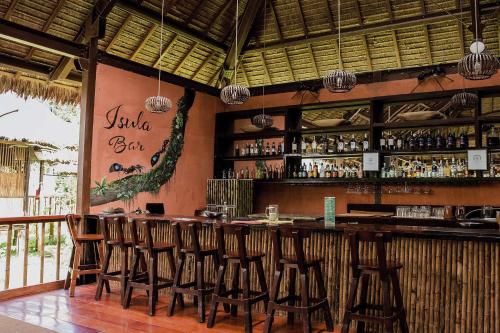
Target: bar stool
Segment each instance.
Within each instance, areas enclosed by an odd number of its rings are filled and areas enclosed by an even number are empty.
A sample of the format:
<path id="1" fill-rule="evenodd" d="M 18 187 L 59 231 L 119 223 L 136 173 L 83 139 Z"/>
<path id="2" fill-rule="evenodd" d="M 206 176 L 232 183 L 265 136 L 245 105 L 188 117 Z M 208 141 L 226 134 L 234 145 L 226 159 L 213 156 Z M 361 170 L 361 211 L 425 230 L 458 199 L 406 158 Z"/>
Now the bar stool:
<path id="1" fill-rule="evenodd" d="M 275 270 L 270 299 L 268 307 L 264 329 L 265 333 L 270 333 L 276 310 L 282 310 L 287 312 L 287 323 L 291 325 L 294 321 L 294 313 L 301 313 L 303 318 L 303 332 L 311 332 L 311 313 L 321 309 L 324 315 L 327 331 L 333 332 L 333 321 L 330 309 L 320 264 L 323 258 L 304 254 L 303 241 L 311 235 L 310 231 L 291 226 L 271 227 L 271 236 L 272 240 L 275 264 Z M 311 267 L 314 271 L 315 278 L 318 287 L 319 297 L 318 299 L 311 298 L 309 292 L 309 270 Z M 288 295 L 282 299 L 278 297 L 280 286 L 285 269 L 289 269 L 289 278 Z M 295 253 L 283 253 L 282 246 L 282 242 L 283 238 L 291 239 L 293 248 Z M 299 271 L 300 279 L 300 295 L 296 295 L 295 291 L 297 270 Z M 300 305 L 295 304 L 300 301 Z"/>
<path id="2" fill-rule="evenodd" d="M 237 306 L 243 306 L 244 312 L 244 318 L 245 332 L 252 333 L 252 321 L 251 308 L 253 304 L 263 301 L 266 309 L 269 299 L 269 295 L 262 260 L 265 254 L 261 252 L 248 252 L 247 250 L 245 237 L 250 234 L 250 227 L 242 225 L 217 224 L 216 229 L 219 257 L 221 261 L 218 271 L 217 280 L 214 293 L 212 297 L 210 314 L 207 327 L 211 328 L 214 326 L 218 303 L 231 304 L 231 315 L 236 316 L 237 312 Z M 251 281 L 250 274 L 250 263 L 255 263 L 259 284 L 262 291 L 251 291 L 250 286 Z M 224 283 L 226 270 L 229 264 L 232 264 L 234 268 L 234 273 L 232 281 L 232 288 L 227 291 Z M 226 251 L 226 236 L 231 236 L 236 239 L 237 247 L 237 251 Z M 243 288 L 239 288 L 239 276 L 240 270 L 243 277 Z M 239 294 L 242 294 L 242 298 L 239 298 Z"/>
<path id="3" fill-rule="evenodd" d="M 99 275 L 102 269 L 103 247 L 103 236 L 99 234 L 84 234 L 78 231 L 82 227 L 81 223 L 84 219 L 78 215 L 70 214 L 65 216 L 71 238 L 74 246 L 68 274 L 70 279 L 66 279 L 65 288 L 70 290 L 70 297 L 74 297 L 77 279 L 78 278 L 83 275 L 94 274 Z M 81 264 L 82 256 L 84 252 L 84 247 L 89 245 L 94 246 L 97 250 L 98 255 L 95 264 Z M 109 290 L 109 283 L 106 283 L 107 290 Z"/>
<path id="4" fill-rule="evenodd" d="M 106 282 L 109 286 L 109 281 L 118 281 L 120 284 L 120 291 L 121 303 L 123 304 L 128 278 L 129 271 L 128 266 L 128 259 L 129 251 L 132 247 L 132 239 L 125 239 L 124 226 L 128 222 L 125 216 L 114 217 L 100 217 L 100 224 L 104 239 L 105 253 L 104 261 L 102 270 L 98 277 L 96 293 L 95 298 L 97 301 L 101 299 L 103 288 Z M 110 259 L 115 248 L 120 251 L 120 270 L 111 272 L 109 272 Z M 110 228 L 114 229 L 116 233 L 116 237 L 111 237 Z"/>
<path id="5" fill-rule="evenodd" d="M 203 249 L 200 244 L 199 237 L 199 230 L 202 222 L 194 219 L 190 220 L 174 221 L 173 224 L 175 241 L 178 253 L 178 260 L 176 272 L 171 290 L 171 294 L 170 301 L 167 312 L 167 316 L 173 316 L 177 299 L 179 300 L 179 304 L 184 308 L 183 294 L 192 295 L 194 300 L 193 301 L 198 308 L 198 315 L 200 324 L 205 321 L 205 311 L 206 305 L 205 300 L 205 296 L 211 294 L 214 289 L 213 284 L 205 282 L 205 278 L 204 274 L 205 268 L 205 259 L 209 257 L 213 258 L 216 270 L 219 265 L 218 253 L 216 248 Z M 188 256 L 193 257 L 195 262 L 195 274 L 194 281 L 190 281 L 185 283 L 181 283 L 185 263 Z M 183 233 L 187 233 L 190 237 L 183 237 Z"/>
<path id="6" fill-rule="evenodd" d="M 349 288 L 349 294 L 347 300 L 341 333 L 348 333 L 351 320 L 358 320 L 357 332 L 364 332 L 365 324 L 366 321 L 378 323 L 384 325 L 384 332 L 393 332 L 394 321 L 399 320 L 400 329 L 402 333 L 409 332 L 406 320 L 406 316 L 397 271 L 403 267 L 400 263 L 393 261 L 387 261 L 385 244 L 392 241 L 392 236 L 391 232 L 370 230 L 346 229 L 345 234 L 349 241 L 351 256 L 351 262 L 352 276 Z M 367 304 L 367 298 L 369 279 L 372 274 L 378 274 L 382 287 L 382 305 Z M 376 259 L 361 260 L 359 253 L 359 242 L 375 243 L 376 251 Z M 366 309 L 381 310 L 384 314 L 380 315 L 366 314 Z M 361 278 L 360 304 L 355 305 L 358 286 Z M 396 307 L 393 307 L 390 295 L 390 285 L 392 282 L 393 294 L 395 299 Z"/>
<path id="7" fill-rule="evenodd" d="M 133 219 L 130 224 L 132 240 L 133 256 L 131 269 L 124 298 L 123 308 L 126 309 L 130 306 L 132 293 L 134 288 L 145 289 L 148 295 L 148 313 L 151 317 L 155 314 L 156 304 L 158 300 L 158 294 L 159 290 L 172 286 L 172 279 L 170 279 L 158 276 L 158 256 L 162 253 L 166 253 L 172 277 L 175 275 L 175 264 L 173 252 L 176 245 L 163 242 L 154 242 L 153 237 L 153 231 L 157 226 L 157 222 L 149 220 Z M 138 272 L 141 256 L 147 256 L 149 260 L 147 266 L 147 274 L 145 275 Z M 144 239 L 139 238 L 141 233 Z"/>

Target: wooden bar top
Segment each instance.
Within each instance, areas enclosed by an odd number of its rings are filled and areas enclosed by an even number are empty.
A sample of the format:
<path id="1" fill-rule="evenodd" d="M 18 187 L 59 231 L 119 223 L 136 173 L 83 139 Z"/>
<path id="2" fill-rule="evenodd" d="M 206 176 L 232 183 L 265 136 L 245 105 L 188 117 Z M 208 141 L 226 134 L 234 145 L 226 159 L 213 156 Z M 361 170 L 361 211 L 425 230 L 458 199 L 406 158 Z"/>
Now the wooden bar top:
<path id="1" fill-rule="evenodd" d="M 339 222 L 334 225 L 327 225 L 321 220 L 316 221 L 295 221 L 292 226 L 294 226 L 321 233 L 342 233 L 346 227 L 351 227 L 363 229 L 369 228 L 384 231 L 391 231 L 396 236 L 412 238 L 443 239 L 452 239 L 466 241 L 468 240 L 494 242 L 500 242 L 500 229 L 477 229 L 450 227 L 420 226 L 372 224 L 367 223 L 359 224 L 355 224 L 355 222 Z M 130 220 L 152 220 L 165 223 L 171 223 L 177 221 L 199 221 L 206 225 L 212 225 L 215 223 L 223 223 L 222 219 L 214 219 L 205 217 L 195 216 L 168 215 L 146 214 L 138 214 L 132 213 L 127 215 Z M 256 224 L 249 221 L 248 225 L 253 228 L 267 228 L 271 226 L 270 224 Z M 238 219 L 238 221 L 244 221 L 244 219 Z"/>

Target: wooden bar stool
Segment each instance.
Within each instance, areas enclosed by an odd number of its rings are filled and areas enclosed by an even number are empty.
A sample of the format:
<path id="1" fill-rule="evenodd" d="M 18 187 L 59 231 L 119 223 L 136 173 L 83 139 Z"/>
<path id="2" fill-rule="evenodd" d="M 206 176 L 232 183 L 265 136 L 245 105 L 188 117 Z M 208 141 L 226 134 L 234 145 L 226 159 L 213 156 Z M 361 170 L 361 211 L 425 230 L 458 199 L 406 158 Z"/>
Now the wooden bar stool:
<path id="1" fill-rule="evenodd" d="M 125 309 L 130 306 L 132 293 L 134 288 L 145 289 L 148 295 L 148 313 L 151 317 L 155 314 L 156 304 L 158 300 L 158 294 L 159 290 L 172 286 L 172 279 L 165 278 L 158 275 L 158 258 L 160 253 L 166 253 L 172 277 L 175 276 L 175 270 L 174 251 L 175 245 L 163 242 L 154 242 L 153 237 L 153 231 L 157 226 L 157 222 L 149 220 L 133 219 L 130 224 L 132 240 L 133 255 L 132 264 L 125 294 L 123 305 Z M 148 256 L 147 274 L 139 274 L 139 267 L 141 260 L 141 256 Z M 142 240 L 139 235 L 143 235 Z"/>
<path id="2" fill-rule="evenodd" d="M 71 278 L 66 280 L 65 289 L 70 289 L 70 297 L 74 297 L 77 279 L 83 275 L 94 274 L 99 275 L 102 269 L 103 247 L 103 236 L 99 234 L 85 234 L 78 231 L 81 230 L 83 218 L 78 215 L 70 214 L 66 216 L 68 228 L 74 247 L 68 274 Z M 95 246 L 98 254 L 94 264 L 81 264 L 81 260 L 84 252 L 84 246 L 90 246 Z M 106 283 L 107 290 L 109 291 L 109 283 Z"/>
<path id="3" fill-rule="evenodd" d="M 105 253 L 104 261 L 102 270 L 98 277 L 95 299 L 100 301 L 103 289 L 105 283 L 110 283 L 107 281 L 116 281 L 120 282 L 120 294 L 122 305 L 124 298 L 129 274 L 128 263 L 129 249 L 132 249 L 132 240 L 125 238 L 124 228 L 127 224 L 127 218 L 124 216 L 113 217 L 100 217 L 100 224 L 104 239 Z M 111 272 L 109 272 L 110 259 L 115 248 L 120 251 L 120 270 Z M 115 229 L 116 237 L 113 237 L 110 232 L 111 228 Z"/>
<path id="4" fill-rule="evenodd" d="M 324 318 L 326 325 L 327 331 L 333 331 L 333 320 L 331 314 L 323 277 L 320 264 L 324 259 L 316 256 L 305 255 L 303 247 L 303 240 L 310 237 L 310 231 L 291 226 L 271 227 L 271 234 L 273 246 L 274 258 L 276 266 L 274 276 L 264 329 L 264 332 L 270 333 L 274 316 L 276 310 L 282 310 L 288 312 L 287 319 L 288 324 L 293 324 L 294 320 L 294 313 L 301 313 L 303 318 L 303 332 L 311 332 L 311 313 L 318 310 L 323 310 Z M 309 270 L 311 267 L 314 271 L 315 278 L 318 287 L 319 299 L 312 299 L 309 294 Z M 282 298 L 278 297 L 281 283 L 285 269 L 289 269 L 289 280 L 288 295 Z M 283 238 L 289 238 L 292 242 L 292 247 L 295 253 L 283 253 L 282 246 L 282 242 Z M 297 269 L 300 276 L 300 295 L 296 295 L 295 289 Z M 297 301 L 301 304 L 296 305 Z"/>
<path id="5" fill-rule="evenodd" d="M 216 248 L 203 249 L 200 244 L 199 237 L 199 230 L 201 226 L 201 222 L 194 219 L 192 220 L 173 221 L 174 234 L 178 253 L 178 262 L 171 292 L 170 301 L 167 312 L 167 316 L 173 316 L 177 299 L 179 300 L 179 304 L 184 308 L 183 294 L 192 295 L 195 303 L 198 308 L 198 315 L 200 324 L 205 321 L 205 307 L 206 309 L 205 297 L 213 292 L 214 288 L 213 283 L 207 283 L 204 276 L 205 266 L 205 259 L 209 257 L 213 258 L 216 269 L 219 265 L 218 253 Z M 190 281 L 185 283 L 181 283 L 185 263 L 188 256 L 193 257 L 195 262 L 195 274 L 194 281 Z M 184 237 L 187 232 L 190 237 Z"/>
<path id="6" fill-rule="evenodd" d="M 252 320 L 251 309 L 252 305 L 263 300 L 266 308 L 269 300 L 269 295 L 262 260 L 265 254 L 261 252 L 247 252 L 245 237 L 250 234 L 250 227 L 242 225 L 218 224 L 216 227 L 216 234 L 218 246 L 219 257 L 221 261 L 218 271 L 217 280 L 214 293 L 212 296 L 211 308 L 208 323 L 209 329 L 214 326 L 218 303 L 231 304 L 231 314 L 235 316 L 237 312 L 237 306 L 243 306 L 244 312 L 244 318 L 245 332 L 252 333 Z M 252 291 L 250 287 L 251 280 L 250 275 L 250 263 L 255 263 L 258 279 L 261 291 Z M 224 283 L 226 270 L 229 264 L 233 264 L 234 272 L 231 289 L 227 291 Z M 226 236 L 232 237 L 236 239 L 237 249 L 235 252 L 226 250 Z M 243 288 L 239 288 L 239 276 L 240 270 L 243 277 Z M 242 298 L 238 298 L 241 293 Z"/>
<path id="7" fill-rule="evenodd" d="M 349 292 L 343 321 L 342 332 L 347 333 L 352 320 L 358 320 L 357 332 L 364 332 L 366 321 L 378 323 L 384 325 L 384 332 L 393 332 L 394 322 L 399 321 L 400 329 L 402 333 L 409 332 L 406 320 L 406 316 L 397 271 L 403 267 L 400 263 L 393 261 L 387 261 L 385 243 L 392 242 L 392 234 L 385 231 L 346 229 L 345 234 L 349 241 L 349 245 L 351 254 L 351 262 L 352 276 L 349 288 Z M 367 304 L 367 298 L 369 279 L 372 274 L 378 274 L 382 287 L 382 305 Z M 359 242 L 375 243 L 376 251 L 376 259 L 361 260 L 359 253 Z M 360 303 L 355 305 L 358 286 L 361 278 Z M 382 315 L 366 314 L 367 309 L 382 311 Z M 394 308 L 393 303 L 390 297 L 390 286 L 391 282 L 396 305 Z"/>

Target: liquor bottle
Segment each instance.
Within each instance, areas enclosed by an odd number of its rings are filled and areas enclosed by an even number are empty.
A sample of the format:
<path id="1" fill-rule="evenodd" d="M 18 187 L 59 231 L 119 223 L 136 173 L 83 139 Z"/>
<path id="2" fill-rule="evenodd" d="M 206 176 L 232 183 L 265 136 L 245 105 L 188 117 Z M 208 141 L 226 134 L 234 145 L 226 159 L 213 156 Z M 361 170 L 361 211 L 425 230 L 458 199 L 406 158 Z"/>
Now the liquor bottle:
<path id="1" fill-rule="evenodd" d="M 398 135 L 396 141 L 396 149 L 399 150 L 403 150 L 404 146 L 404 142 L 402 136 L 400 135 Z"/>
<path id="2" fill-rule="evenodd" d="M 451 177 L 455 178 L 457 177 L 458 169 L 457 171 L 457 166 L 455 160 L 454 156 L 453 158 L 452 156 L 452 161 L 450 167 L 450 171 Z"/>
<path id="3" fill-rule="evenodd" d="M 245 155 L 248 156 L 250 156 L 250 146 L 248 143 L 246 146 L 246 151 Z"/>
<path id="4" fill-rule="evenodd" d="M 435 140 L 436 142 L 436 149 L 444 149 L 446 145 L 445 142 L 443 135 L 442 137 L 440 130 L 437 135 Z"/>
<path id="5" fill-rule="evenodd" d="M 312 163 L 309 163 L 308 167 L 307 168 L 307 176 L 308 178 L 312 178 L 313 176 L 313 168 Z"/>
<path id="6" fill-rule="evenodd" d="M 408 146 L 409 150 L 413 151 L 414 149 L 415 151 L 416 145 L 415 138 L 415 134 L 411 133 L 410 134 L 408 140 Z"/>
<path id="7" fill-rule="evenodd" d="M 302 178 L 307 178 L 308 175 L 307 168 L 306 164 L 304 163 L 302 167 Z"/>
<path id="8" fill-rule="evenodd" d="M 434 139 L 431 133 L 429 133 L 426 140 L 426 148 L 427 150 L 431 150 L 434 149 Z"/>
<path id="9" fill-rule="evenodd" d="M 244 177 L 245 179 L 249 179 L 250 177 L 250 173 L 248 167 L 246 167 L 244 171 Z"/>
<path id="10" fill-rule="evenodd" d="M 313 140 L 311 145 L 312 153 L 317 153 L 317 143 L 316 138 L 317 137 L 313 136 Z"/>
<path id="11" fill-rule="evenodd" d="M 319 170 L 319 178 L 325 178 L 325 167 L 323 163 L 321 163 L 318 170 Z"/>
<path id="12" fill-rule="evenodd" d="M 272 142 L 271 155 L 276 155 L 276 147 L 275 142 Z"/>
<path id="13" fill-rule="evenodd" d="M 270 147 L 269 142 L 267 142 L 265 150 L 265 155 L 270 155 L 271 151 Z"/>
<path id="14" fill-rule="evenodd" d="M 319 171 L 318 166 L 315 162 L 313 167 L 312 174 L 312 178 L 318 178 L 319 176 Z"/>
<path id="15" fill-rule="evenodd" d="M 443 178 L 444 176 L 444 168 L 442 159 L 440 159 L 438 167 L 438 173 L 437 177 L 439 178 Z"/>
<path id="16" fill-rule="evenodd" d="M 304 154 L 306 153 L 306 148 L 307 148 L 305 139 L 306 138 L 302 137 L 301 146 L 301 153 Z"/>
<path id="17" fill-rule="evenodd" d="M 237 157 L 241 156 L 240 155 L 239 145 L 237 144 L 236 144 L 234 152 L 234 156 Z"/>
<path id="18" fill-rule="evenodd" d="M 462 128 L 462 131 L 459 137 L 459 146 L 461 149 L 465 149 L 468 148 L 468 137 L 464 130 Z"/>
<path id="19" fill-rule="evenodd" d="M 380 148 L 380 150 L 385 150 L 386 148 L 386 139 L 383 133 L 382 134 L 382 135 L 379 142 Z"/>
<path id="20" fill-rule="evenodd" d="M 332 137 L 332 140 L 331 144 L 330 141 L 327 137 L 327 152 L 328 154 L 332 154 L 336 152 L 337 144 L 335 138 L 336 137 Z"/>
<path id="21" fill-rule="evenodd" d="M 394 150 L 395 146 L 395 140 L 394 136 L 390 133 L 388 135 L 387 141 L 387 145 L 389 150 Z"/>
<path id="22" fill-rule="evenodd" d="M 222 175 L 222 179 L 227 179 L 227 173 L 226 169 L 223 169 Z"/>
<path id="23" fill-rule="evenodd" d="M 278 155 L 282 155 L 283 153 L 283 142 L 282 142 L 278 145 L 278 149 L 277 153 Z"/>
<path id="24" fill-rule="evenodd" d="M 438 175 L 438 166 L 434 158 L 432 159 L 431 172 L 431 176 L 432 178 L 436 178 Z"/>
<path id="25" fill-rule="evenodd" d="M 321 147 L 321 153 L 323 154 L 327 154 L 328 152 L 329 141 L 327 135 L 328 134 L 323 134 L 322 138 Z"/>
<path id="26" fill-rule="evenodd" d="M 367 133 L 366 134 L 365 132 L 364 137 L 362 144 L 363 151 L 368 151 L 369 149 L 369 143 Z"/>
<path id="27" fill-rule="evenodd" d="M 331 169 L 330 164 L 327 164 L 325 168 L 325 173 L 324 177 L 327 178 L 331 178 Z"/>
<path id="28" fill-rule="evenodd" d="M 456 148 L 456 140 L 455 136 L 452 131 L 449 131 L 446 141 L 446 148 L 449 149 Z"/>
<path id="29" fill-rule="evenodd" d="M 337 152 L 341 153 L 345 151 L 345 143 L 343 139 L 343 137 L 341 134 L 337 143 Z"/>
<path id="30" fill-rule="evenodd" d="M 357 178 L 361 179 L 362 177 L 363 179 L 363 170 L 361 165 L 360 164 L 357 168 L 356 174 L 357 172 Z"/>
<path id="31" fill-rule="evenodd" d="M 353 152 L 357 151 L 357 143 L 355 139 L 354 134 L 352 134 L 350 142 L 350 151 Z"/>
<path id="32" fill-rule="evenodd" d="M 338 169 L 338 178 L 344 178 L 345 174 L 345 170 L 343 164 L 341 163 Z"/>
<path id="33" fill-rule="evenodd" d="M 334 161 L 334 164 L 333 164 L 331 177 L 334 178 L 338 178 L 338 169 L 336 163 L 336 161 Z"/>
<path id="34" fill-rule="evenodd" d="M 421 132 L 418 138 L 418 149 L 420 150 L 424 150 L 426 145 L 426 138 L 424 134 L 422 133 Z"/>
<path id="35" fill-rule="evenodd" d="M 487 147 L 496 147 L 500 145 L 500 138 L 495 128 L 496 127 L 492 127 L 488 133 L 486 143 L 487 141 Z"/>
<path id="36" fill-rule="evenodd" d="M 443 170 L 444 172 L 444 177 L 448 178 L 449 177 L 451 176 L 451 171 L 450 166 L 447 159 L 445 159 L 445 162 Z"/>
<path id="37" fill-rule="evenodd" d="M 293 178 L 298 178 L 298 170 L 297 170 L 298 168 L 296 164 L 293 170 L 292 177 Z"/>
<path id="38" fill-rule="evenodd" d="M 387 178 L 388 175 L 386 163 L 384 161 L 383 166 L 381 172 L 381 178 Z"/>
<path id="39" fill-rule="evenodd" d="M 298 150 L 297 152 L 297 144 L 296 139 L 294 136 L 292 143 L 292 152 L 293 154 L 297 154 Z"/>

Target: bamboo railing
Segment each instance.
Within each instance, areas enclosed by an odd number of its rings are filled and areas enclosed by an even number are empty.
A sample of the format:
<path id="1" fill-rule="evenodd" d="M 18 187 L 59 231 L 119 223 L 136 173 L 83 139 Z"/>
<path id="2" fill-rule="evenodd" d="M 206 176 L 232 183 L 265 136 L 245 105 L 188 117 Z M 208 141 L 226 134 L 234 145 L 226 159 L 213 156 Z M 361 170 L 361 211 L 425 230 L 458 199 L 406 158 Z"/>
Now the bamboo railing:
<path id="1" fill-rule="evenodd" d="M 13 217 L 9 218 L 0 218 L 0 242 L 6 242 L 4 255 L 0 256 L 0 260 L 5 260 L 5 266 L 3 290 L 9 290 L 11 286 L 11 281 L 12 269 L 22 269 L 19 267 L 12 267 L 11 262 L 14 251 L 13 246 L 19 247 L 20 240 L 23 239 L 22 282 L 23 287 L 28 286 L 28 269 L 30 245 L 30 237 L 35 237 L 37 240 L 37 245 L 38 259 L 40 262 L 38 282 L 41 284 L 49 281 L 44 281 L 45 271 L 45 242 L 48 230 L 55 231 L 53 236 L 56 238 L 55 282 L 61 279 L 61 253 L 62 223 L 65 219 L 65 215 L 54 215 L 50 216 Z"/>

